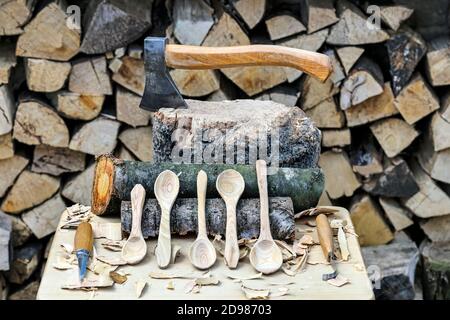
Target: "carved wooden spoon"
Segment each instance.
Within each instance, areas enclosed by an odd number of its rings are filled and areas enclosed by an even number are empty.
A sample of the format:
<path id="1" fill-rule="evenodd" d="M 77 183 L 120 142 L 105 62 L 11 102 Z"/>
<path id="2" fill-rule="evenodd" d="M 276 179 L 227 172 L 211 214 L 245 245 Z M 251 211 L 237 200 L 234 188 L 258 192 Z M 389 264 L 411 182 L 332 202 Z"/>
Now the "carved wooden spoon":
<path id="1" fill-rule="evenodd" d="M 206 199 L 207 179 L 207 175 L 202 169 L 197 176 L 197 186 L 198 208 L 198 234 L 197 238 L 190 248 L 189 257 L 192 264 L 199 269 L 208 269 L 216 262 L 216 251 L 213 245 L 208 238 L 206 229 L 205 206 Z"/>
<path id="2" fill-rule="evenodd" d="M 260 234 L 258 240 L 252 248 L 249 256 L 251 264 L 256 270 L 265 274 L 269 274 L 277 271 L 281 267 L 283 260 L 281 250 L 274 241 L 271 234 L 269 216 L 269 209 L 267 185 L 267 171 L 266 162 L 263 160 L 256 160 L 256 167 L 258 186 L 260 197 Z"/>
<path id="3" fill-rule="evenodd" d="M 161 268 L 165 268 L 170 264 L 171 258 L 171 241 L 170 218 L 170 213 L 179 191 L 179 180 L 177 175 L 173 172 L 169 170 L 165 170 L 156 179 L 154 187 L 154 192 L 159 204 L 161 208 L 161 217 L 160 221 L 158 241 L 155 253 L 158 265 Z"/>
<path id="4" fill-rule="evenodd" d="M 244 190 L 245 184 L 243 177 L 240 173 L 232 169 L 228 169 L 219 174 L 216 181 L 216 187 L 219 193 L 225 202 L 227 210 L 226 235 L 225 249 L 224 256 L 227 266 L 232 269 L 236 268 L 239 260 L 239 250 L 237 238 L 236 215 L 236 208 L 238 201 Z"/>
<path id="5" fill-rule="evenodd" d="M 145 195 L 146 193 L 144 188 L 140 183 L 134 186 L 131 192 L 132 212 L 132 228 L 129 237 L 127 241 L 124 245 L 122 249 L 121 255 L 123 260 L 130 264 L 135 264 L 141 261 L 145 256 L 147 252 L 147 247 L 146 243 L 142 234 L 141 225 L 141 221 L 143 208 L 145 200 Z"/>

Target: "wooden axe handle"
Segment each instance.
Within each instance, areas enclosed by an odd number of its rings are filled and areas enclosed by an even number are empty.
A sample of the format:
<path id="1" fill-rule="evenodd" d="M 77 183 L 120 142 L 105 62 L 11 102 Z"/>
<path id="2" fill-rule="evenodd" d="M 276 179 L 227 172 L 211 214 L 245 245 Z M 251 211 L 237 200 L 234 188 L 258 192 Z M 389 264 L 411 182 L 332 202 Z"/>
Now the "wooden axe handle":
<path id="1" fill-rule="evenodd" d="M 271 45 L 257 45 L 222 47 L 206 47 L 168 44 L 166 47 L 165 56 L 166 64 L 170 67 L 181 69 L 218 69 L 230 67 L 249 66 L 263 66 L 261 65 L 292 67 L 324 81 L 328 78 L 332 70 L 330 58 L 326 55 L 310 51 L 281 46 Z"/>
<path id="2" fill-rule="evenodd" d="M 319 214 L 316 218 L 316 226 L 320 244 L 324 255 L 328 262 L 330 259 L 333 255 L 333 235 L 327 216 L 324 214 Z"/>

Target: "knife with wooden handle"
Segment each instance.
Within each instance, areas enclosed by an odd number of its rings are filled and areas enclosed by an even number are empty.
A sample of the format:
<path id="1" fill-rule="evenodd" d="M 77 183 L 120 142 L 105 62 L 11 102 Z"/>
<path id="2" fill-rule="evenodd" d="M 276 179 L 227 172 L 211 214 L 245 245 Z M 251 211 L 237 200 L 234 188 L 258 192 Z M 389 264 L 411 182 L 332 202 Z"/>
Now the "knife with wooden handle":
<path id="1" fill-rule="evenodd" d="M 93 232 L 91 224 L 88 222 L 82 222 L 78 227 L 75 234 L 74 243 L 74 250 L 75 250 L 78 262 L 80 282 L 85 277 L 86 273 L 87 265 L 89 257 L 92 252 L 93 248 Z"/>
<path id="2" fill-rule="evenodd" d="M 321 247 L 326 260 L 330 263 L 333 269 L 332 273 L 322 275 L 322 279 L 325 281 L 336 278 L 337 273 L 335 265 L 335 260 L 333 240 L 333 235 L 332 230 L 327 217 L 325 214 L 319 214 L 316 218 L 316 224 L 318 236 Z"/>

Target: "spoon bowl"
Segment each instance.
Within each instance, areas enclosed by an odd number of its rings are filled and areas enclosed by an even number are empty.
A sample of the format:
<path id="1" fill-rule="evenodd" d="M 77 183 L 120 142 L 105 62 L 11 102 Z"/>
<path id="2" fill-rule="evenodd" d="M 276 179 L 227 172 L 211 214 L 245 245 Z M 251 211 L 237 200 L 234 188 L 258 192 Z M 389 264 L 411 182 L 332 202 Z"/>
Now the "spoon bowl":
<path id="1" fill-rule="evenodd" d="M 280 269 L 283 262 L 282 254 L 279 248 L 275 242 L 271 240 L 258 240 L 252 248 L 249 257 L 251 263 L 255 268 L 258 271 L 264 274 L 270 274 L 275 272 Z"/>
<path id="2" fill-rule="evenodd" d="M 198 238 L 193 243 L 190 248 L 189 255 L 191 259 L 191 263 L 197 268 L 202 270 L 210 268 L 215 262 L 217 258 L 216 253 L 216 249 L 208 239 Z"/>

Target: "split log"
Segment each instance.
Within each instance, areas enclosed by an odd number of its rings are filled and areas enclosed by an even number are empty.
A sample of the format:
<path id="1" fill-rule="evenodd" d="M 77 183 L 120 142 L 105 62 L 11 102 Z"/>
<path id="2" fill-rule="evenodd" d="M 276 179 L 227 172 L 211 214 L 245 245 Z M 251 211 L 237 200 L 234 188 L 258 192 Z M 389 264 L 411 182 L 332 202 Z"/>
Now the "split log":
<path id="1" fill-rule="evenodd" d="M 315 52 L 319 50 L 325 42 L 328 35 L 328 29 L 324 29 L 311 34 L 303 34 L 284 40 L 277 42 L 277 45 L 287 46 L 288 47 L 306 50 Z M 284 67 L 284 69 L 288 82 L 292 82 L 299 78 L 303 73 L 303 72 L 293 68 Z"/>
<path id="2" fill-rule="evenodd" d="M 24 169 L 27 165 L 29 161 L 27 158 L 17 155 L 7 159 L 0 160 L 0 175 L 2 178 L 0 182 L 0 199 L 4 196 L 9 187 L 13 184 L 16 178 Z"/>
<path id="3" fill-rule="evenodd" d="M 346 77 L 345 73 L 334 49 L 329 49 L 323 52 L 323 53 L 327 55 L 330 59 L 332 67 L 332 71 L 329 77 L 332 83 L 339 87 L 341 83 Z"/>
<path id="4" fill-rule="evenodd" d="M 427 132 L 423 135 L 418 148 L 416 154 L 418 161 L 421 166 L 433 179 L 446 183 L 450 183 L 450 173 L 448 169 L 448 164 L 450 160 L 450 148 L 438 151 L 435 151 L 435 146 L 431 131 L 433 128 L 428 128 Z M 438 113 L 435 114 L 439 117 Z"/>
<path id="5" fill-rule="evenodd" d="M 238 0 L 232 4 L 239 15 L 245 22 L 249 29 L 253 29 L 261 20 L 265 14 L 266 6 L 266 0 Z"/>
<path id="6" fill-rule="evenodd" d="M 7 275 L 9 282 L 16 284 L 22 284 L 31 277 L 31 276 L 37 268 L 39 264 L 42 252 L 42 244 L 39 242 L 35 242 L 26 245 L 18 249 L 14 250 L 13 258 L 10 270 Z"/>
<path id="7" fill-rule="evenodd" d="M 389 118 L 387 119 L 381 120 L 371 125 L 370 129 L 388 157 L 391 158 L 396 156 L 411 144 L 419 134 L 417 130 L 406 122 L 400 119 L 396 118 Z"/>
<path id="8" fill-rule="evenodd" d="M 305 111 L 306 115 L 311 119 L 318 128 L 341 128 L 345 126 L 345 116 L 341 109 L 339 110 L 333 97 L 331 97 L 321 102 L 317 105 L 311 109 Z"/>
<path id="9" fill-rule="evenodd" d="M 12 223 L 11 218 L 7 215 L 0 211 L 0 271 L 6 271 L 10 269 L 10 259 L 12 255 L 11 246 Z M 1 282 L 0 285 L 1 288 Z"/>
<path id="10" fill-rule="evenodd" d="M 268 66 L 259 66 L 257 67 L 241 67 L 220 69 L 223 74 L 224 74 L 248 95 L 252 96 L 271 88 L 287 80 L 283 68 Z M 250 40 L 235 20 L 225 12 L 218 22 L 209 32 L 203 43 L 204 46 L 225 46 L 250 45 Z"/>
<path id="11" fill-rule="evenodd" d="M 12 73 L 12 69 L 16 66 L 17 62 L 15 51 L 15 43 L 4 42 L 0 44 L 0 85 L 8 84 Z M 1 31 L 1 26 L 0 29 Z"/>
<path id="12" fill-rule="evenodd" d="M 448 300 L 450 296 L 450 267 L 449 269 L 450 261 L 450 242 L 433 242 L 425 241 L 421 246 L 422 263 L 423 267 L 422 266 L 423 291 L 424 299 L 431 300 Z"/>
<path id="13" fill-rule="evenodd" d="M 9 36 L 18 35 L 23 32 L 23 26 L 28 22 L 32 15 L 36 0 L 14 0 L 10 1 L 1 1 L 0 22 L 0 36 Z"/>
<path id="14" fill-rule="evenodd" d="M 282 104 L 286 106 L 293 107 L 295 106 L 301 93 L 294 88 L 287 86 L 281 85 L 274 88 L 270 89 L 259 95 L 254 99 L 257 100 L 268 101 L 273 101 Z M 231 100 L 230 98 L 226 100 Z"/>
<path id="15" fill-rule="evenodd" d="M 406 162 L 400 158 L 394 158 L 391 163 L 384 170 L 382 174 L 372 176 L 370 180 L 364 183 L 363 188 L 365 191 L 373 195 L 391 197 L 400 197 L 407 198 L 412 196 L 418 192 L 419 188 Z"/>
<path id="16" fill-rule="evenodd" d="M 415 296 L 414 282 L 416 269 L 419 258 L 419 251 L 414 242 L 410 240 L 406 234 L 401 233 L 396 235 L 395 240 L 391 243 L 387 245 L 380 245 L 361 248 L 364 261 L 367 266 L 378 266 L 377 270 L 371 270 L 371 272 L 377 272 L 373 275 L 380 277 L 374 281 L 379 285 L 374 288 L 375 298 L 378 300 L 413 300 Z"/>
<path id="17" fill-rule="evenodd" d="M 8 284 L 3 275 L 4 274 L 0 274 L 0 300 L 7 300 L 7 299 L 9 292 L 9 288 Z"/>
<path id="18" fill-rule="evenodd" d="M 84 35 L 83 41 L 80 50 L 85 53 L 90 54 L 98 54 L 102 53 L 126 46 L 139 38 L 150 28 L 151 24 L 152 9 L 153 1 L 127 0 L 116 0 L 112 1 L 104 0 L 90 1 L 84 13 L 83 27 Z"/>
<path id="19" fill-rule="evenodd" d="M 133 127 L 144 126 L 148 125 L 151 118 L 152 113 L 140 108 L 141 97 L 128 91 L 118 87 L 116 93 L 116 114 L 117 120 L 125 123 Z"/>
<path id="20" fill-rule="evenodd" d="M 343 147 L 351 144 L 351 133 L 349 129 L 345 128 L 346 129 L 334 130 L 322 130 L 322 146 L 325 147 Z"/>
<path id="21" fill-rule="evenodd" d="M 427 49 L 425 41 L 420 34 L 410 29 L 404 29 L 391 36 L 391 37 L 386 43 L 390 64 L 390 73 L 392 77 L 392 85 L 394 94 L 397 96 L 402 89 L 407 85 L 417 65 L 424 55 Z"/>
<path id="22" fill-rule="evenodd" d="M 69 131 L 63 119 L 50 107 L 41 102 L 32 100 L 20 103 L 17 109 L 14 125 L 13 138 L 23 143 L 31 145 L 45 144 L 50 146 L 59 147 L 67 147 L 69 142 Z"/>
<path id="23" fill-rule="evenodd" d="M 441 37 L 430 42 L 428 52 L 426 58 L 426 69 L 428 78 L 433 86 L 441 86 L 450 84 L 450 76 L 448 71 L 450 68 L 450 39 L 447 37 Z"/>
<path id="24" fill-rule="evenodd" d="M 373 141 L 373 137 L 368 137 L 368 139 L 364 139 L 360 144 L 354 146 L 350 152 L 350 159 L 352 166 L 353 171 L 366 178 L 370 177 L 371 175 L 381 173 L 383 172 L 382 157 L 382 152 L 379 152 L 375 147 Z"/>
<path id="25" fill-rule="evenodd" d="M 310 76 L 306 76 L 301 86 L 300 107 L 304 110 L 312 109 L 321 103 L 327 100 L 333 99 L 333 96 L 339 93 L 339 87 L 334 84 L 331 79 L 327 79 L 325 82 L 321 82 L 321 81 Z"/>
<path id="26" fill-rule="evenodd" d="M 190 45 L 201 45 L 208 32 L 214 23 L 213 16 L 213 9 L 201 0 L 175 0 L 173 4 L 173 11 L 172 15 L 174 26 L 174 35 L 181 44 Z"/>
<path id="27" fill-rule="evenodd" d="M 0 160 L 2 160 L 10 158 L 14 156 L 14 146 L 11 133 L 6 133 L 8 134 L 0 135 Z"/>
<path id="28" fill-rule="evenodd" d="M 344 46 L 347 45 L 355 45 L 375 43 L 379 43 L 389 39 L 389 34 L 380 28 L 367 28 L 368 18 L 355 5 L 345 0 L 342 0 L 337 3 L 337 8 L 340 19 L 337 23 L 332 26 L 327 41 L 328 44 Z"/>
<path id="29" fill-rule="evenodd" d="M 126 56 L 122 58 L 122 64 L 117 72 L 112 75 L 112 80 L 127 89 L 141 96 L 142 96 L 145 88 L 145 74 L 144 61 L 140 59 L 136 59 Z"/>
<path id="30" fill-rule="evenodd" d="M 39 287 L 39 281 L 33 281 L 24 287 L 9 295 L 8 300 L 36 300 L 37 295 Z"/>
<path id="31" fill-rule="evenodd" d="M 450 122 L 450 90 L 446 93 L 444 94 L 441 100 L 441 107 L 440 112 L 442 117 L 448 122 Z"/>
<path id="32" fill-rule="evenodd" d="M 192 100 L 187 100 L 188 109 L 162 109 L 155 113 L 153 119 L 153 134 L 154 162 L 218 163 L 229 163 L 252 164 L 256 161 L 256 149 L 259 148 L 259 158 L 267 156 L 267 162 L 278 161 L 277 166 L 285 166 L 307 168 L 315 167 L 319 156 L 320 144 L 320 133 L 311 120 L 305 116 L 304 112 L 298 108 L 291 108 L 269 101 L 239 100 L 234 101 L 208 102 Z M 264 144 L 271 139 L 271 144 Z M 188 139 L 184 137 L 193 137 Z"/>
<path id="33" fill-rule="evenodd" d="M 128 160 L 135 161 L 137 160 L 135 156 L 125 147 L 123 145 L 119 145 L 121 146 L 116 151 L 114 155 L 119 159 L 124 160 Z"/>
<path id="34" fill-rule="evenodd" d="M 444 216 L 431 218 L 424 221 L 420 224 L 421 228 L 427 236 L 432 242 L 450 242 L 450 215 L 446 215 Z"/>
<path id="35" fill-rule="evenodd" d="M 75 203 L 79 203 L 87 206 L 91 204 L 91 199 L 92 187 L 94 175 L 94 164 L 91 164 L 87 169 L 71 178 L 64 186 L 62 190 L 61 195 L 67 199 Z"/>
<path id="36" fill-rule="evenodd" d="M 347 47 L 342 47 L 336 48 L 336 51 L 338 55 L 346 74 L 349 74 L 350 71 L 353 66 L 358 60 L 361 57 L 365 50 L 366 49 L 358 47 L 350 46 L 345 46 Z"/>
<path id="37" fill-rule="evenodd" d="M 120 133 L 119 138 L 123 145 L 136 156 L 139 160 L 144 161 L 153 161 L 153 144 L 152 137 L 153 139 L 152 129 L 151 125 L 146 127 L 132 128 L 127 129 Z"/>
<path id="38" fill-rule="evenodd" d="M 104 117 L 99 117 L 81 126 L 71 139 L 69 146 L 70 149 L 93 155 L 97 155 L 113 151 L 117 143 L 117 137 L 120 125 L 120 123 L 116 121 L 108 119 Z"/>
<path id="39" fill-rule="evenodd" d="M 75 172 L 84 170 L 85 166 L 85 154 L 80 152 L 74 151 L 67 148 L 61 148 L 42 145 L 37 145 L 34 150 L 32 167 L 31 170 L 38 173 L 46 173 L 54 176 L 58 176 L 67 172 Z"/>
<path id="40" fill-rule="evenodd" d="M 383 93 L 383 83 L 384 81 L 382 72 L 379 66 L 373 61 L 365 57 L 361 57 L 357 62 L 349 73 L 341 88 L 340 103 L 341 110 L 345 110 L 361 103 L 372 97 L 379 95 Z"/>
<path id="41" fill-rule="evenodd" d="M 306 27 L 298 20 L 294 16 L 286 14 L 278 15 L 270 18 L 265 21 L 266 26 L 271 40 L 277 40 L 291 36 L 295 34 L 300 33 L 306 30 Z"/>
<path id="42" fill-rule="evenodd" d="M 13 127 L 14 115 L 16 111 L 14 97 L 11 90 L 8 85 L 2 85 L 0 88 L 0 113 L 3 117 L 0 117 L 0 136 L 11 132 Z"/>
<path id="43" fill-rule="evenodd" d="M 450 148 L 450 122 L 443 118 L 439 112 L 435 112 L 431 120 L 430 127 L 431 132 L 432 136 L 432 142 L 434 147 L 434 151 L 440 151 L 445 149 Z"/>
<path id="44" fill-rule="evenodd" d="M 357 196 L 352 199 L 350 207 L 350 216 L 354 226 L 356 234 L 358 234 L 358 240 L 361 246 L 374 246 L 387 244 L 394 239 L 394 235 L 383 218 L 381 209 L 372 199 L 368 194 L 363 196 Z"/>
<path id="45" fill-rule="evenodd" d="M 138 183 L 143 185 L 149 198 L 154 198 L 154 182 L 162 170 L 171 170 L 178 174 L 180 181 L 180 189 L 179 198 L 191 198 L 196 196 L 196 180 L 198 171 L 204 170 L 208 177 L 207 198 L 219 197 L 215 186 L 216 178 L 223 170 L 234 169 L 242 174 L 246 185 L 242 198 L 253 198 L 259 195 L 257 184 L 255 167 L 247 165 L 209 164 L 205 165 L 201 164 L 154 163 L 133 161 L 122 161 L 109 155 L 104 155 L 97 158 L 94 179 L 91 210 L 95 214 L 100 215 L 119 211 L 120 201 L 125 200 L 130 200 L 131 189 Z M 268 191 L 270 197 L 291 197 L 296 212 L 315 206 L 323 190 L 324 178 L 321 170 L 316 167 L 311 169 L 291 168 L 278 168 L 274 174 L 268 176 Z"/>
<path id="46" fill-rule="evenodd" d="M 96 57 L 94 58 L 80 60 L 73 63 L 69 81 L 69 91 L 85 95 L 112 95 L 112 85 L 107 70 L 106 58 L 102 57 Z"/>
<path id="47" fill-rule="evenodd" d="M 175 69 L 170 71 L 170 74 L 177 87 L 182 95 L 189 97 L 200 97 L 205 96 L 212 93 L 220 88 L 220 76 L 216 70 L 193 70 Z"/>
<path id="48" fill-rule="evenodd" d="M 25 61 L 25 70 L 27 83 L 29 90 L 37 92 L 54 92 L 60 90 L 64 85 L 67 79 L 71 69 L 71 64 L 68 62 L 59 62 L 42 59 L 27 58 Z"/>
<path id="49" fill-rule="evenodd" d="M 436 184 L 420 167 L 418 163 L 413 160 L 410 164 L 410 168 L 414 175 L 415 179 L 419 186 L 420 190 L 416 194 L 409 198 L 401 199 L 403 205 L 405 206 L 417 216 L 421 218 L 426 218 L 450 214 L 450 197 L 441 189 Z"/>
<path id="50" fill-rule="evenodd" d="M 23 32 L 19 37 L 17 41 L 16 56 L 39 58 L 60 61 L 67 61 L 77 54 L 80 46 L 80 29 L 72 28 L 67 22 L 69 15 L 66 10 L 66 7 L 62 1 L 51 1 L 27 24 Z"/>
<path id="51" fill-rule="evenodd" d="M 413 124 L 439 108 L 439 101 L 436 95 L 426 82 L 424 80 L 420 74 L 416 74 L 397 96 L 394 102 L 396 107 L 402 116 L 409 124 Z"/>
<path id="52" fill-rule="evenodd" d="M 59 113 L 66 118 L 80 120 L 91 120 L 97 117 L 100 113 L 105 99 L 105 95 L 88 95 L 66 91 L 58 92 L 57 100 L 57 104 L 56 108 Z"/>
<path id="53" fill-rule="evenodd" d="M 321 196 L 317 204 L 317 206 L 333 206 L 333 205 L 326 191 L 324 191 Z"/>
<path id="54" fill-rule="evenodd" d="M 409 8 L 405 6 L 397 5 L 391 6 L 380 6 L 380 16 L 382 21 L 390 28 L 395 31 L 397 31 L 402 23 L 405 21 L 413 14 L 414 10 Z"/>
<path id="55" fill-rule="evenodd" d="M 134 59 L 142 59 L 143 55 L 143 48 L 141 45 L 137 44 L 133 44 L 128 47 L 128 56 Z"/>
<path id="56" fill-rule="evenodd" d="M 361 185 L 356 176 L 353 172 L 347 155 L 344 150 L 341 152 L 327 151 L 322 153 L 319 160 L 319 165 L 323 170 L 325 177 L 325 189 L 331 199 L 336 199 L 344 196 L 349 197 L 353 195 L 354 191 L 360 187 Z"/>
<path id="57" fill-rule="evenodd" d="M 295 227 L 294 214 L 292 200 L 289 198 L 269 198 L 269 213 L 271 233 L 274 238 L 280 240 L 293 239 L 295 234 Z M 171 211 L 171 233 L 180 235 L 193 234 L 197 234 L 197 223 L 198 202 L 196 198 L 186 198 L 182 199 L 177 199 Z M 259 236 L 260 220 L 260 203 L 259 199 L 243 199 L 238 202 L 236 214 L 237 230 L 238 239 L 254 239 Z M 224 201 L 220 198 L 206 199 L 206 227 L 209 235 L 225 235 L 226 217 L 226 207 Z M 159 229 L 161 210 L 156 199 L 147 199 L 145 203 L 142 219 L 142 229 L 144 238 L 157 237 L 159 233 Z M 121 206 L 121 216 L 122 230 L 129 234 L 131 230 L 132 214 L 130 201 L 122 201 Z"/>
<path id="58" fill-rule="evenodd" d="M 30 228 L 25 224 L 20 216 L 10 216 L 12 220 L 12 237 L 11 242 L 12 240 L 12 245 L 14 248 L 22 246 L 30 239 L 33 234 Z"/>
<path id="59" fill-rule="evenodd" d="M 302 15 L 302 20 L 307 26 L 308 34 L 310 34 L 329 26 L 339 21 L 339 19 L 336 15 L 336 11 L 332 0 L 302 0 L 301 3 L 301 7 L 300 11 Z"/>
<path id="60" fill-rule="evenodd" d="M 54 195 L 60 187 L 60 179 L 44 174 L 40 174 L 25 170 L 19 176 L 11 189 L 3 200 L 1 208 L 4 212 L 16 214 L 40 204 Z"/>
<path id="61" fill-rule="evenodd" d="M 22 214 L 22 218 L 25 223 L 32 231 L 35 236 L 39 239 L 41 239 L 55 232 L 57 228 L 61 215 L 64 211 L 66 209 L 66 205 L 60 195 L 61 194 L 57 194 L 57 195 L 31 210 L 26 212 Z"/>
<path id="62" fill-rule="evenodd" d="M 353 106 L 345 110 L 345 114 L 347 121 L 347 126 L 352 127 L 357 126 L 369 123 L 380 119 L 389 117 L 393 115 L 398 114 L 398 110 L 396 108 L 394 104 L 394 96 L 389 82 L 386 82 L 384 85 L 383 93 L 368 99 L 361 103 Z"/>
<path id="63" fill-rule="evenodd" d="M 404 208 L 395 200 L 391 198 L 380 197 L 379 202 L 385 213 L 388 219 L 397 232 L 407 228 L 415 223 L 411 220 L 412 214 L 408 210 Z"/>

